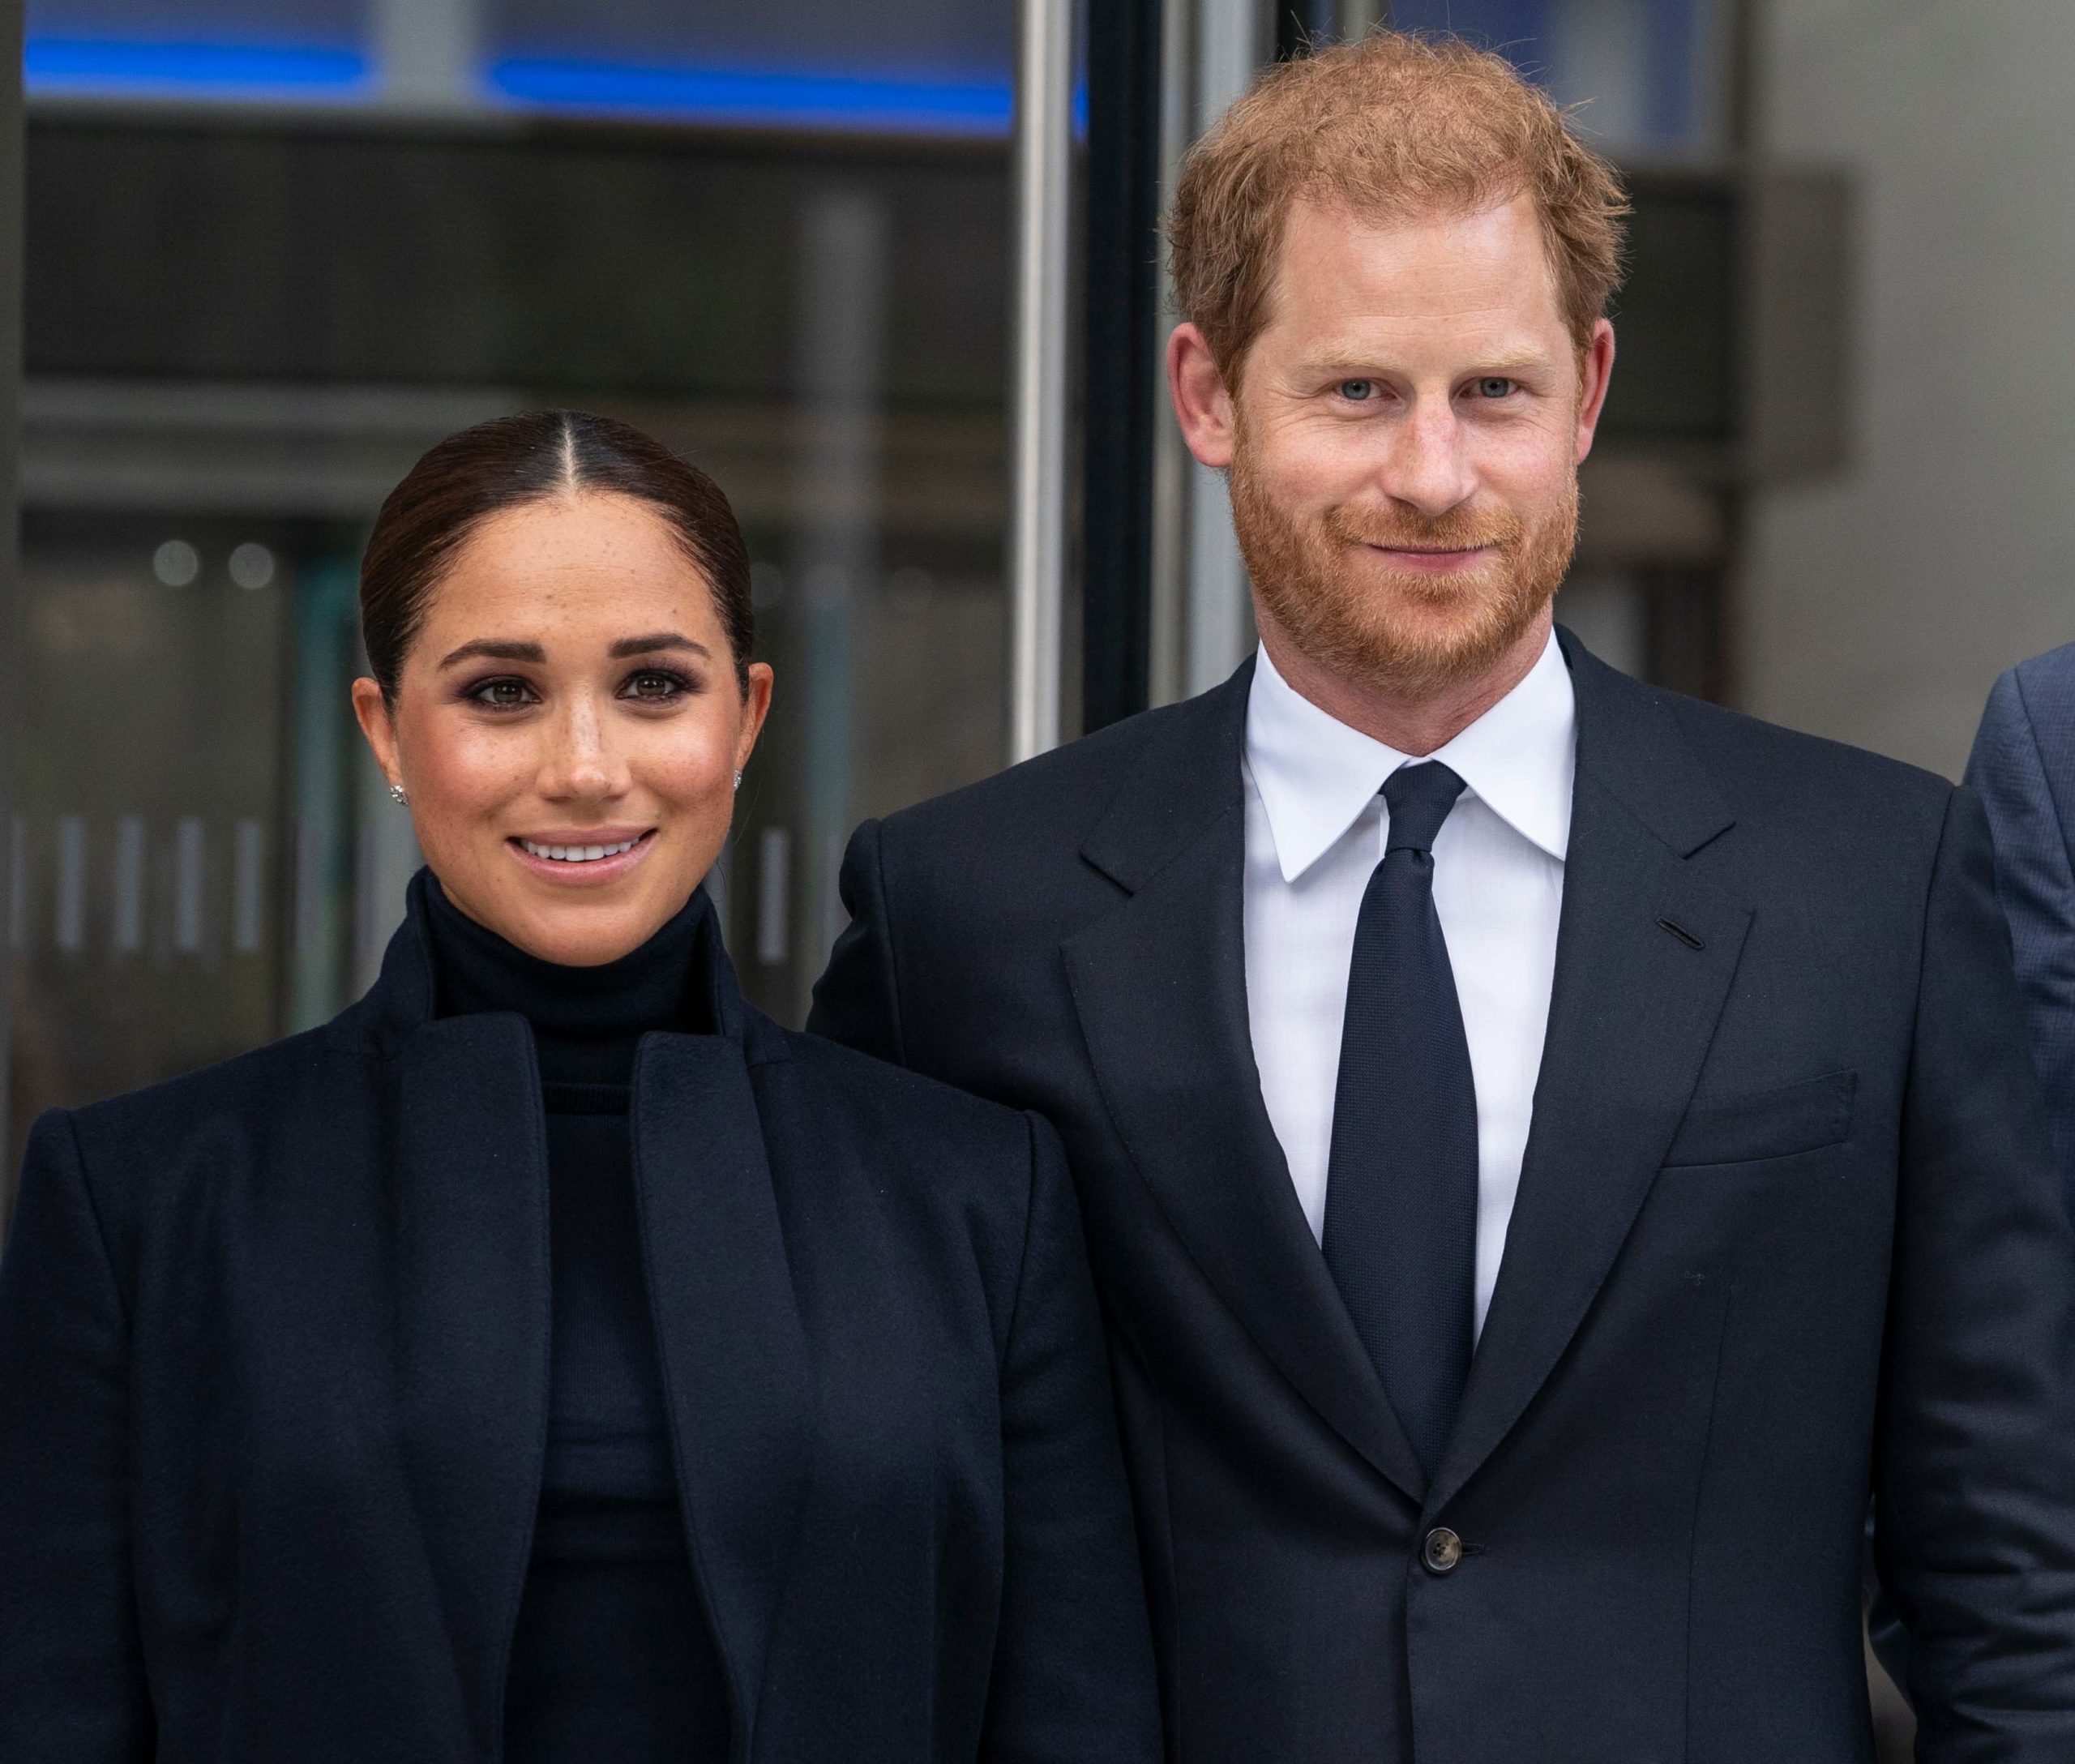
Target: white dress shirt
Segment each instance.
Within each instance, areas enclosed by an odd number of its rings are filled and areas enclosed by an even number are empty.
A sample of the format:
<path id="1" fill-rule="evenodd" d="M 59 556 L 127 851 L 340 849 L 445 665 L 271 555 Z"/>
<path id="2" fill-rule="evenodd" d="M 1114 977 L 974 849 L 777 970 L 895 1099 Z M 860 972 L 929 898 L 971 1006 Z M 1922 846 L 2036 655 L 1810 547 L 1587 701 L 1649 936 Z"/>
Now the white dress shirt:
<path id="1" fill-rule="evenodd" d="M 1553 636 L 1533 669 L 1509 694 L 1432 756 L 1462 777 L 1466 786 L 1434 843 L 1434 895 L 1460 1001 L 1477 1098 L 1479 1174 L 1474 1320 L 1482 1332 L 1517 1195 L 1550 1005 L 1574 777 L 1575 700 L 1568 670 Z M 1411 759 L 1334 719 L 1284 682 L 1262 649 L 1251 687 L 1244 761 L 1247 807 L 1244 934 L 1250 1034 L 1266 1107 L 1314 1236 L 1321 1235 L 1346 989 L 1360 901 L 1384 850 L 1384 780 Z"/>

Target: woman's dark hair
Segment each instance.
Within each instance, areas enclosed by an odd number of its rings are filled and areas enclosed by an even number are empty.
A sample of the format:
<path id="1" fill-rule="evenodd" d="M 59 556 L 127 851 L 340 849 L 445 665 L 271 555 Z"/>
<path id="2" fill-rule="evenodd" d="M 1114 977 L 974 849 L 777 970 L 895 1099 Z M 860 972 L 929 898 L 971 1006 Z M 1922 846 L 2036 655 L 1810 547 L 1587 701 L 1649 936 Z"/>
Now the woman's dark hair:
<path id="1" fill-rule="evenodd" d="M 718 616 L 732 651 L 738 688 L 746 693 L 754 634 L 748 554 L 738 523 L 725 495 L 708 476 L 642 431 L 614 419 L 575 411 L 553 410 L 494 419 L 457 433 L 430 449 L 388 495 L 379 512 L 362 559 L 359 600 L 363 640 L 374 677 L 392 700 L 406 654 L 422 623 L 428 601 L 461 547 L 486 518 L 563 494 L 610 491 L 647 504 L 668 523 L 683 551 L 709 583 Z"/>

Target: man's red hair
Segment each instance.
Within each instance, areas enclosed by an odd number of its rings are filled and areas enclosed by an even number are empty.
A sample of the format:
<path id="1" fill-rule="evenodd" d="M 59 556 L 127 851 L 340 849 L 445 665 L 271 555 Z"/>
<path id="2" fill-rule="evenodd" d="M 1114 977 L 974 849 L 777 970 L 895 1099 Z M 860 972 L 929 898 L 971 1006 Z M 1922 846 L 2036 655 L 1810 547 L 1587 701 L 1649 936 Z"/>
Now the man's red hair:
<path id="1" fill-rule="evenodd" d="M 1503 58 L 1454 39 L 1382 31 L 1271 68 L 1192 148 L 1184 163 L 1167 230 L 1179 311 L 1201 330 L 1227 386 L 1235 387 L 1247 350 L 1265 323 L 1287 215 L 1298 200 L 1336 206 L 1355 216 L 1396 220 L 1482 210 L 1526 195 L 1541 215 L 1559 302 L 1581 352 L 1620 280 L 1626 200 L 1615 170 L 1573 135 L 1561 110 Z"/>

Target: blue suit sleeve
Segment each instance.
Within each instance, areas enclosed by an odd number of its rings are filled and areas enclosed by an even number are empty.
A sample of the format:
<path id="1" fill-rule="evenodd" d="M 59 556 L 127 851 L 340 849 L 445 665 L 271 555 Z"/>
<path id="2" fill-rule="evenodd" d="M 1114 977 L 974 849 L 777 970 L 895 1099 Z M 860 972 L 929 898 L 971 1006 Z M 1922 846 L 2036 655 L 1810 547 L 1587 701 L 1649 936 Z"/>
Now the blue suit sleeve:
<path id="1" fill-rule="evenodd" d="M 1955 790 L 1925 909 L 1917 1019 L 1902 1124 L 1893 1259 L 1874 1467 L 1875 1553 L 1880 1583 L 1907 1639 L 1903 1673 L 1919 1723 L 1916 1756 L 1922 1764 L 2057 1764 L 2075 1757 L 2075 1240 L 2052 1168 L 2035 1075 L 2026 1055 L 2005 934 L 1996 909 L 1988 830 L 1972 791 Z"/>
<path id="2" fill-rule="evenodd" d="M 1966 781 L 1981 798 L 1993 837 L 1997 897 L 2008 923 L 2030 1046 L 2045 1094 L 2056 1159 L 2065 1197 L 2075 1195 L 2075 871 L 2022 670 L 2003 674 L 1992 691 L 1967 769 Z M 2070 682 L 2063 720 L 2075 719 L 2075 681 Z M 2064 790 L 2075 790 L 2075 777 L 2063 780 Z"/>
<path id="3" fill-rule="evenodd" d="M 0 1758 L 47 1764 L 141 1764 L 155 1749 L 132 1587 L 127 1437 L 129 1337 L 126 1310 L 93 1206 L 69 1116 L 53 1112 L 38 1120 L 31 1137 L 17 1210 L 0 1264 Z"/>

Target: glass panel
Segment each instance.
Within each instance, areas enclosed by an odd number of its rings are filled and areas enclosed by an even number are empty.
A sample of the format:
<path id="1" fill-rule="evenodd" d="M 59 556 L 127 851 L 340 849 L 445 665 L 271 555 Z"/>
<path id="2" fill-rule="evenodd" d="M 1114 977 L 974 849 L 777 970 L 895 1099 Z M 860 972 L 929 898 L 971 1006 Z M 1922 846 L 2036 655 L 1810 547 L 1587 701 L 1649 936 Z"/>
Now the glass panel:
<path id="1" fill-rule="evenodd" d="M 1451 30 L 1502 50 L 1566 105 L 1582 105 L 1579 126 L 1604 152 L 1718 152 L 1725 143 L 1717 96 L 1724 0 L 1394 0 L 1389 9 L 1393 24 L 1405 29 Z"/>
<path id="2" fill-rule="evenodd" d="M 369 70 L 370 0 L 187 0 L 169 6 L 160 0 L 27 0 L 25 76 L 32 93 L 121 92 L 162 95 L 221 88 L 248 90 L 254 96 L 353 96 L 365 89 Z"/>
<path id="3" fill-rule="evenodd" d="M 272 1033 L 280 982 L 284 777 L 280 710 L 294 581 L 293 542 L 275 525 L 41 515 L 25 523 L 21 688 L 26 743 L 15 778 L 11 925 L 17 988 L 13 1084 L 20 1109 L 132 1085 L 247 1046 Z"/>
<path id="4" fill-rule="evenodd" d="M 490 84 L 504 96 L 524 101 L 659 108 L 745 121 L 834 124 L 931 132 L 1005 133 L 1010 122 L 1012 45 L 1011 10 L 993 0 L 913 0 L 898 6 L 858 6 L 844 0 L 746 0 L 691 6 L 672 0 L 491 0 L 486 14 Z"/>
<path id="5" fill-rule="evenodd" d="M 181 111 L 113 103 L 32 102 L 29 150 L 24 568 L 32 636 L 24 669 L 35 743 L 21 777 L 8 906 L 25 976 L 13 1051 L 15 1146 L 35 1111 L 171 1074 L 334 1013 L 370 978 L 417 858 L 407 815 L 388 802 L 350 718 L 357 560 L 366 524 L 388 486 L 439 436 L 494 413 L 563 403 L 606 411 L 644 426 L 714 473 L 737 506 L 755 557 L 760 651 L 778 671 L 777 705 L 716 884 L 751 997 L 796 1021 L 838 923 L 836 860 L 854 823 L 992 771 L 1003 752 L 1008 0 L 707 6 L 376 0 L 370 7 L 195 2 L 181 7 L 48 0 L 32 16 L 37 43 L 91 41 L 111 58 L 171 43 L 396 45 L 400 14 L 468 26 L 481 68 L 528 58 L 603 67 L 755 73 L 994 97 L 954 128 L 894 106 L 821 117 L 835 129 L 721 128 L 695 104 L 682 121 L 571 117 L 516 131 L 496 103 L 444 113 L 435 127 L 389 100 L 414 69 L 383 62 L 358 111 L 225 110 L 247 88 L 195 86 Z"/>
<path id="6" fill-rule="evenodd" d="M 27 0 L 25 30 L 32 41 L 66 40 L 138 44 L 289 45 L 353 48 L 366 38 L 370 0 Z"/>

